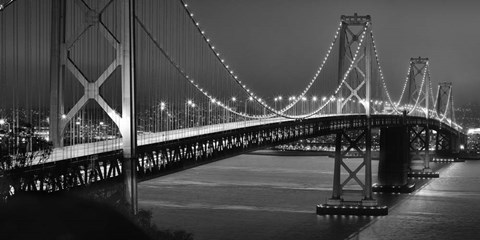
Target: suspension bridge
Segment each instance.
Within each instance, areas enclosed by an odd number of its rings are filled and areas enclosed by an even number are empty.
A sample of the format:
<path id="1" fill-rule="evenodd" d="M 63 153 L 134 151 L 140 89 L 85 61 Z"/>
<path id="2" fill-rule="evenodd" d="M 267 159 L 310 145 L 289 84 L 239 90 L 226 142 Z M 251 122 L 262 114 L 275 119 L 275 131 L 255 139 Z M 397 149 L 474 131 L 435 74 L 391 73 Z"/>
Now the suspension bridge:
<path id="1" fill-rule="evenodd" d="M 234 63 L 229 63 L 197 20 L 192 9 L 182 0 L 155 1 L 151 0 L 54 0 L 46 1 L 18 0 L 4 2 L 0 7 L 0 105 L 1 129 L 7 131 L 2 137 L 14 136 L 14 140 L 4 141 L 5 149 L 13 142 L 26 142 L 24 155 L 30 153 L 28 164 L 16 168 L 3 163 L 4 175 L 10 179 L 6 198 L 20 191 L 42 191 L 53 192 L 122 178 L 125 185 L 125 197 L 135 213 L 136 207 L 136 181 L 247 152 L 311 137 L 335 134 L 335 166 L 332 198 L 325 204 L 317 206 L 318 214 L 343 213 L 341 209 L 359 209 L 356 214 L 386 214 L 386 208 L 377 204 L 371 192 L 392 188 L 407 189 L 407 176 L 434 176 L 429 167 L 432 152 L 445 156 L 457 152 L 465 137 L 462 127 L 455 122 L 452 83 L 432 84 L 429 57 L 413 57 L 404 61 L 408 68 L 399 99 L 393 99 L 383 72 L 375 41 L 371 16 L 342 16 L 326 52 L 319 60 L 319 68 L 312 70 L 312 78 L 297 81 L 304 84 L 304 89 L 288 96 L 263 96 L 248 86 L 248 79 L 241 78 L 234 70 Z M 43 130 L 45 138 L 53 143 L 53 151 L 47 154 L 37 154 L 30 139 L 21 135 L 26 122 L 38 136 Z M 372 186 L 371 151 L 373 129 L 380 129 L 380 152 L 379 185 Z M 353 150 L 362 157 L 354 168 L 344 159 Z M 343 198 L 352 193 L 362 196 L 357 202 L 347 201 Z"/>

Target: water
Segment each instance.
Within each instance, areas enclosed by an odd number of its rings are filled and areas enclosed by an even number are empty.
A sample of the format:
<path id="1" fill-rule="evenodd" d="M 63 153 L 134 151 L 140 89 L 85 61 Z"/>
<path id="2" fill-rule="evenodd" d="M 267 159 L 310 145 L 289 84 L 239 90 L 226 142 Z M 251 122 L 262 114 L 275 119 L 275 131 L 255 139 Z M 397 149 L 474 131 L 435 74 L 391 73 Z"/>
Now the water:
<path id="1" fill-rule="evenodd" d="M 431 181 L 415 194 L 410 196 L 393 208 L 388 216 L 375 221 L 357 235 L 351 238 L 356 239 L 466 239 L 479 239 L 480 233 L 480 209 L 479 205 L 480 201 L 480 161 L 468 161 L 464 163 L 455 163 L 450 165 L 441 171 L 441 178 Z"/>
<path id="2" fill-rule="evenodd" d="M 476 219 L 480 212 L 473 208 L 480 197 L 479 179 L 475 175 L 480 169 L 480 162 L 455 163 L 441 171 L 441 179 L 431 181 L 419 191 L 412 195 L 376 195 L 380 202 L 393 207 L 387 217 L 318 216 L 314 213 L 316 204 L 323 203 L 330 197 L 333 177 L 333 159 L 327 157 L 311 156 L 282 156 L 242 155 L 144 182 L 139 184 L 139 202 L 140 208 L 152 210 L 154 223 L 160 228 L 181 229 L 194 234 L 195 239 L 342 239 L 349 237 L 356 239 L 425 239 L 430 237 L 433 228 L 437 229 L 433 239 L 457 239 L 458 230 L 467 231 L 473 235 L 480 233 L 471 229 L 476 225 L 480 226 L 480 220 Z M 378 162 L 373 160 L 373 169 L 377 168 Z"/>

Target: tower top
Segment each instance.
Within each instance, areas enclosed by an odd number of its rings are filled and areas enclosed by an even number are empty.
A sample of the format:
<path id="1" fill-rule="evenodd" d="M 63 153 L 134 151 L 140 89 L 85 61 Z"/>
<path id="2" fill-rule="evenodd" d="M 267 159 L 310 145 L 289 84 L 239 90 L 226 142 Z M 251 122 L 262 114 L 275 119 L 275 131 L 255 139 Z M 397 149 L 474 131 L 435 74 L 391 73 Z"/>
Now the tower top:
<path id="1" fill-rule="evenodd" d="M 452 82 L 441 82 L 439 83 L 438 84 L 438 85 L 446 87 L 448 87 L 452 86 Z"/>
<path id="2" fill-rule="evenodd" d="M 410 61 L 412 63 L 420 64 L 424 64 L 429 61 L 429 58 L 423 58 L 419 56 L 420 57 L 415 58 L 411 58 Z"/>
<path id="3" fill-rule="evenodd" d="M 366 23 L 371 21 L 371 19 L 370 15 L 360 16 L 356 13 L 355 12 L 353 16 L 349 16 L 343 15 L 341 17 L 341 21 L 349 25 L 363 25 Z"/>

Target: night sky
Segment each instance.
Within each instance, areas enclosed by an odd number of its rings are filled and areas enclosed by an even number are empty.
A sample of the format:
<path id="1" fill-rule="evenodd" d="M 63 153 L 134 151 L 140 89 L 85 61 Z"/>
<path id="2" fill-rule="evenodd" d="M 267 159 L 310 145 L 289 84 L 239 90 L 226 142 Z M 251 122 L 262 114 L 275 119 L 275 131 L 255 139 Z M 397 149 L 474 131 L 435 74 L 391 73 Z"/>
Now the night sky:
<path id="1" fill-rule="evenodd" d="M 306 0 L 186 0 L 196 19 L 223 57 L 243 82 L 262 97 L 269 98 L 278 95 L 298 95 L 305 87 L 314 74 L 323 59 L 332 40 L 342 14 L 351 15 L 356 12 L 360 15 L 371 15 L 376 43 L 387 84 L 394 99 L 398 99 L 404 82 L 410 57 L 429 57 L 431 73 L 435 91 L 438 82 L 453 82 L 455 105 L 459 106 L 471 101 L 480 102 L 477 91 L 480 91 L 480 69 L 477 57 L 480 52 L 478 24 L 480 23 L 480 2 L 471 0 L 439 1 L 429 0 L 425 1 L 335 0 L 328 1 Z M 41 92 L 48 92 L 48 46 L 49 4 L 40 4 L 38 8 L 30 6 L 32 16 L 31 21 L 40 15 L 42 19 L 29 27 L 31 48 L 21 47 L 30 45 L 21 40 L 26 31 L 22 24 L 26 16 L 21 10 L 27 3 L 35 5 L 41 2 L 17 0 L 2 16 L 6 19 L 13 14 L 17 14 L 19 25 L 12 24 L 6 21 L 1 31 L 12 36 L 3 36 L 2 51 L 6 52 L 1 59 L 4 67 L 12 69 L 13 64 L 25 62 L 22 58 L 24 51 L 31 51 L 36 57 L 30 60 L 31 66 L 44 66 L 27 73 L 46 78 L 29 89 L 42 88 Z M 4 90 L 3 102 L 10 101 L 11 85 L 15 83 L 18 88 L 29 85 L 31 76 L 26 76 L 14 83 L 7 73 L 0 85 Z M 16 49 L 12 47 L 13 35 L 18 34 Z M 42 105 L 48 106 L 48 96 L 43 94 Z M 17 50 L 18 60 L 7 56 Z M 42 99 L 42 96 L 35 96 L 31 98 Z M 16 28 L 22 29 L 17 32 L 12 31 Z M 23 73 L 17 70 L 21 78 Z"/>
<path id="2" fill-rule="evenodd" d="M 456 107 L 471 101 L 479 102 L 478 92 L 480 88 L 480 70 L 478 56 L 480 52 L 478 24 L 480 23 L 480 2 L 471 0 L 441 1 L 427 1 L 333 0 L 329 1 L 303 0 L 296 1 L 288 0 L 189 0 L 188 3 L 195 16 L 219 50 L 240 77 L 254 89 L 265 95 L 282 94 L 292 94 L 300 92 L 314 73 L 332 40 L 342 14 L 351 15 L 356 12 L 360 15 L 371 14 L 374 34 L 382 65 L 389 88 L 395 98 L 399 96 L 406 74 L 410 57 L 429 57 L 431 73 L 435 88 L 438 82 L 453 82 Z"/>

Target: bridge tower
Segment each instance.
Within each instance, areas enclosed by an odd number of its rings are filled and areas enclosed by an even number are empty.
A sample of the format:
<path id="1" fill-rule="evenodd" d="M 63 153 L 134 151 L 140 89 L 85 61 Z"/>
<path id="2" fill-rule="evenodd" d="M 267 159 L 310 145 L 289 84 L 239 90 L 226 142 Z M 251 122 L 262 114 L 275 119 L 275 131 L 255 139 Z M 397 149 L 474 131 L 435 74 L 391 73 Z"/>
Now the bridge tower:
<path id="1" fill-rule="evenodd" d="M 438 84 L 437 95 L 437 99 L 436 110 L 439 115 L 441 119 L 443 118 L 448 121 L 448 122 L 451 126 L 452 121 L 455 121 L 455 114 L 453 108 L 453 104 L 452 83 L 450 82 L 443 82 Z"/>
<path id="2" fill-rule="evenodd" d="M 429 112 L 425 109 L 429 109 L 429 97 L 430 81 L 428 68 L 429 60 L 428 58 L 417 57 L 419 58 L 410 58 L 410 70 L 408 76 L 407 84 L 407 88 L 408 88 L 406 101 L 404 103 L 410 106 L 410 108 L 421 107 L 421 112 L 422 110 L 428 119 Z"/>
<path id="3" fill-rule="evenodd" d="M 382 127 L 380 130 L 380 142 L 378 177 L 378 182 L 373 187 L 373 191 L 378 192 L 384 192 L 407 193 L 413 192 L 415 189 L 415 184 L 408 183 L 408 170 L 410 162 L 410 149 L 409 128 L 407 125 L 407 117 L 406 112 L 403 113 L 402 124 L 399 126 L 394 126 Z"/>
<path id="4" fill-rule="evenodd" d="M 439 83 L 437 91 L 436 108 L 437 113 L 441 121 L 445 121 L 451 126 L 455 120 L 455 116 L 453 104 L 452 82 L 443 82 Z M 437 153 L 442 154 L 450 153 L 458 151 L 457 146 L 457 137 L 443 132 L 439 130 L 436 135 L 435 144 L 435 149 Z"/>
<path id="5" fill-rule="evenodd" d="M 413 126 L 409 127 L 409 131 L 410 151 L 413 151 L 410 161 L 411 176 L 420 174 L 423 178 L 423 173 L 429 173 L 428 176 L 438 176 L 431 174 L 430 164 L 430 155 L 429 151 L 431 130 L 430 129 L 428 120 L 431 116 L 430 110 L 431 100 L 430 92 L 431 84 L 428 66 L 429 68 L 429 58 L 419 57 L 410 59 L 410 70 L 408 76 L 407 85 L 408 89 L 407 96 L 405 103 L 409 115 L 415 115 L 428 118 L 424 126 Z"/>
<path id="6" fill-rule="evenodd" d="M 342 88 L 338 92 L 336 97 L 337 101 L 337 114 L 342 114 L 347 104 L 353 100 L 360 102 L 365 109 L 365 113 L 369 116 L 370 112 L 371 85 L 370 87 L 372 75 L 372 52 L 370 46 L 372 41 L 370 37 L 371 27 L 371 17 L 368 15 L 359 17 L 356 13 L 352 16 L 341 15 L 341 26 L 339 36 L 338 84 L 343 84 Z M 358 55 L 354 54 L 358 51 Z M 359 108 L 357 111 L 360 112 Z"/>
<path id="7" fill-rule="evenodd" d="M 122 136 L 123 146 L 122 172 L 124 177 L 126 203 L 133 212 L 137 213 L 136 164 L 135 166 L 136 146 L 135 99 L 135 81 L 134 4 L 134 0 L 121 0 L 109 1 L 101 10 L 97 10 L 88 5 L 85 1 L 77 0 L 52 0 L 51 56 L 50 105 L 50 137 L 55 147 L 63 147 L 63 136 L 67 125 L 82 108 L 90 101 L 95 101 L 111 119 L 119 129 Z M 115 57 L 101 75 L 96 79 L 89 79 L 80 69 L 72 56 L 72 48 L 82 42 L 82 36 L 86 35 L 87 29 L 103 36 L 115 51 Z M 121 68 L 121 114 L 117 113 L 105 100 L 100 93 L 100 87 L 114 72 L 117 68 Z M 64 104 L 63 88 L 67 72 L 71 73 L 84 89 L 83 95 L 69 111 L 65 113 Z M 103 16 L 108 8 L 114 8 L 118 18 L 119 31 L 118 35 L 104 23 Z M 75 12 L 83 14 L 83 22 L 75 29 L 68 29 L 67 19 L 75 22 L 75 17 L 68 15 L 67 7 L 73 8 Z M 71 33 L 68 37 L 67 30 Z"/>
<path id="8" fill-rule="evenodd" d="M 338 83 L 341 87 L 337 94 L 337 114 L 343 114 L 345 105 L 354 100 L 360 102 L 365 110 L 364 128 L 357 131 L 348 132 L 344 130 L 337 130 L 336 135 L 336 143 L 333 188 L 332 197 L 324 204 L 317 206 L 317 214 L 374 215 L 386 215 L 389 210 L 385 207 L 378 207 L 377 201 L 373 198 L 372 189 L 371 146 L 371 89 L 372 67 L 372 57 L 371 19 L 369 15 L 359 17 L 356 13 L 352 16 L 341 15 L 338 73 Z M 356 159 L 352 162 L 351 156 L 360 156 L 361 162 Z M 363 179 L 358 175 L 362 169 L 365 174 Z M 348 177 L 342 180 L 342 172 L 347 173 Z M 348 146 L 344 152 L 343 148 L 344 144 Z M 355 153 L 350 152 L 352 149 Z"/>

